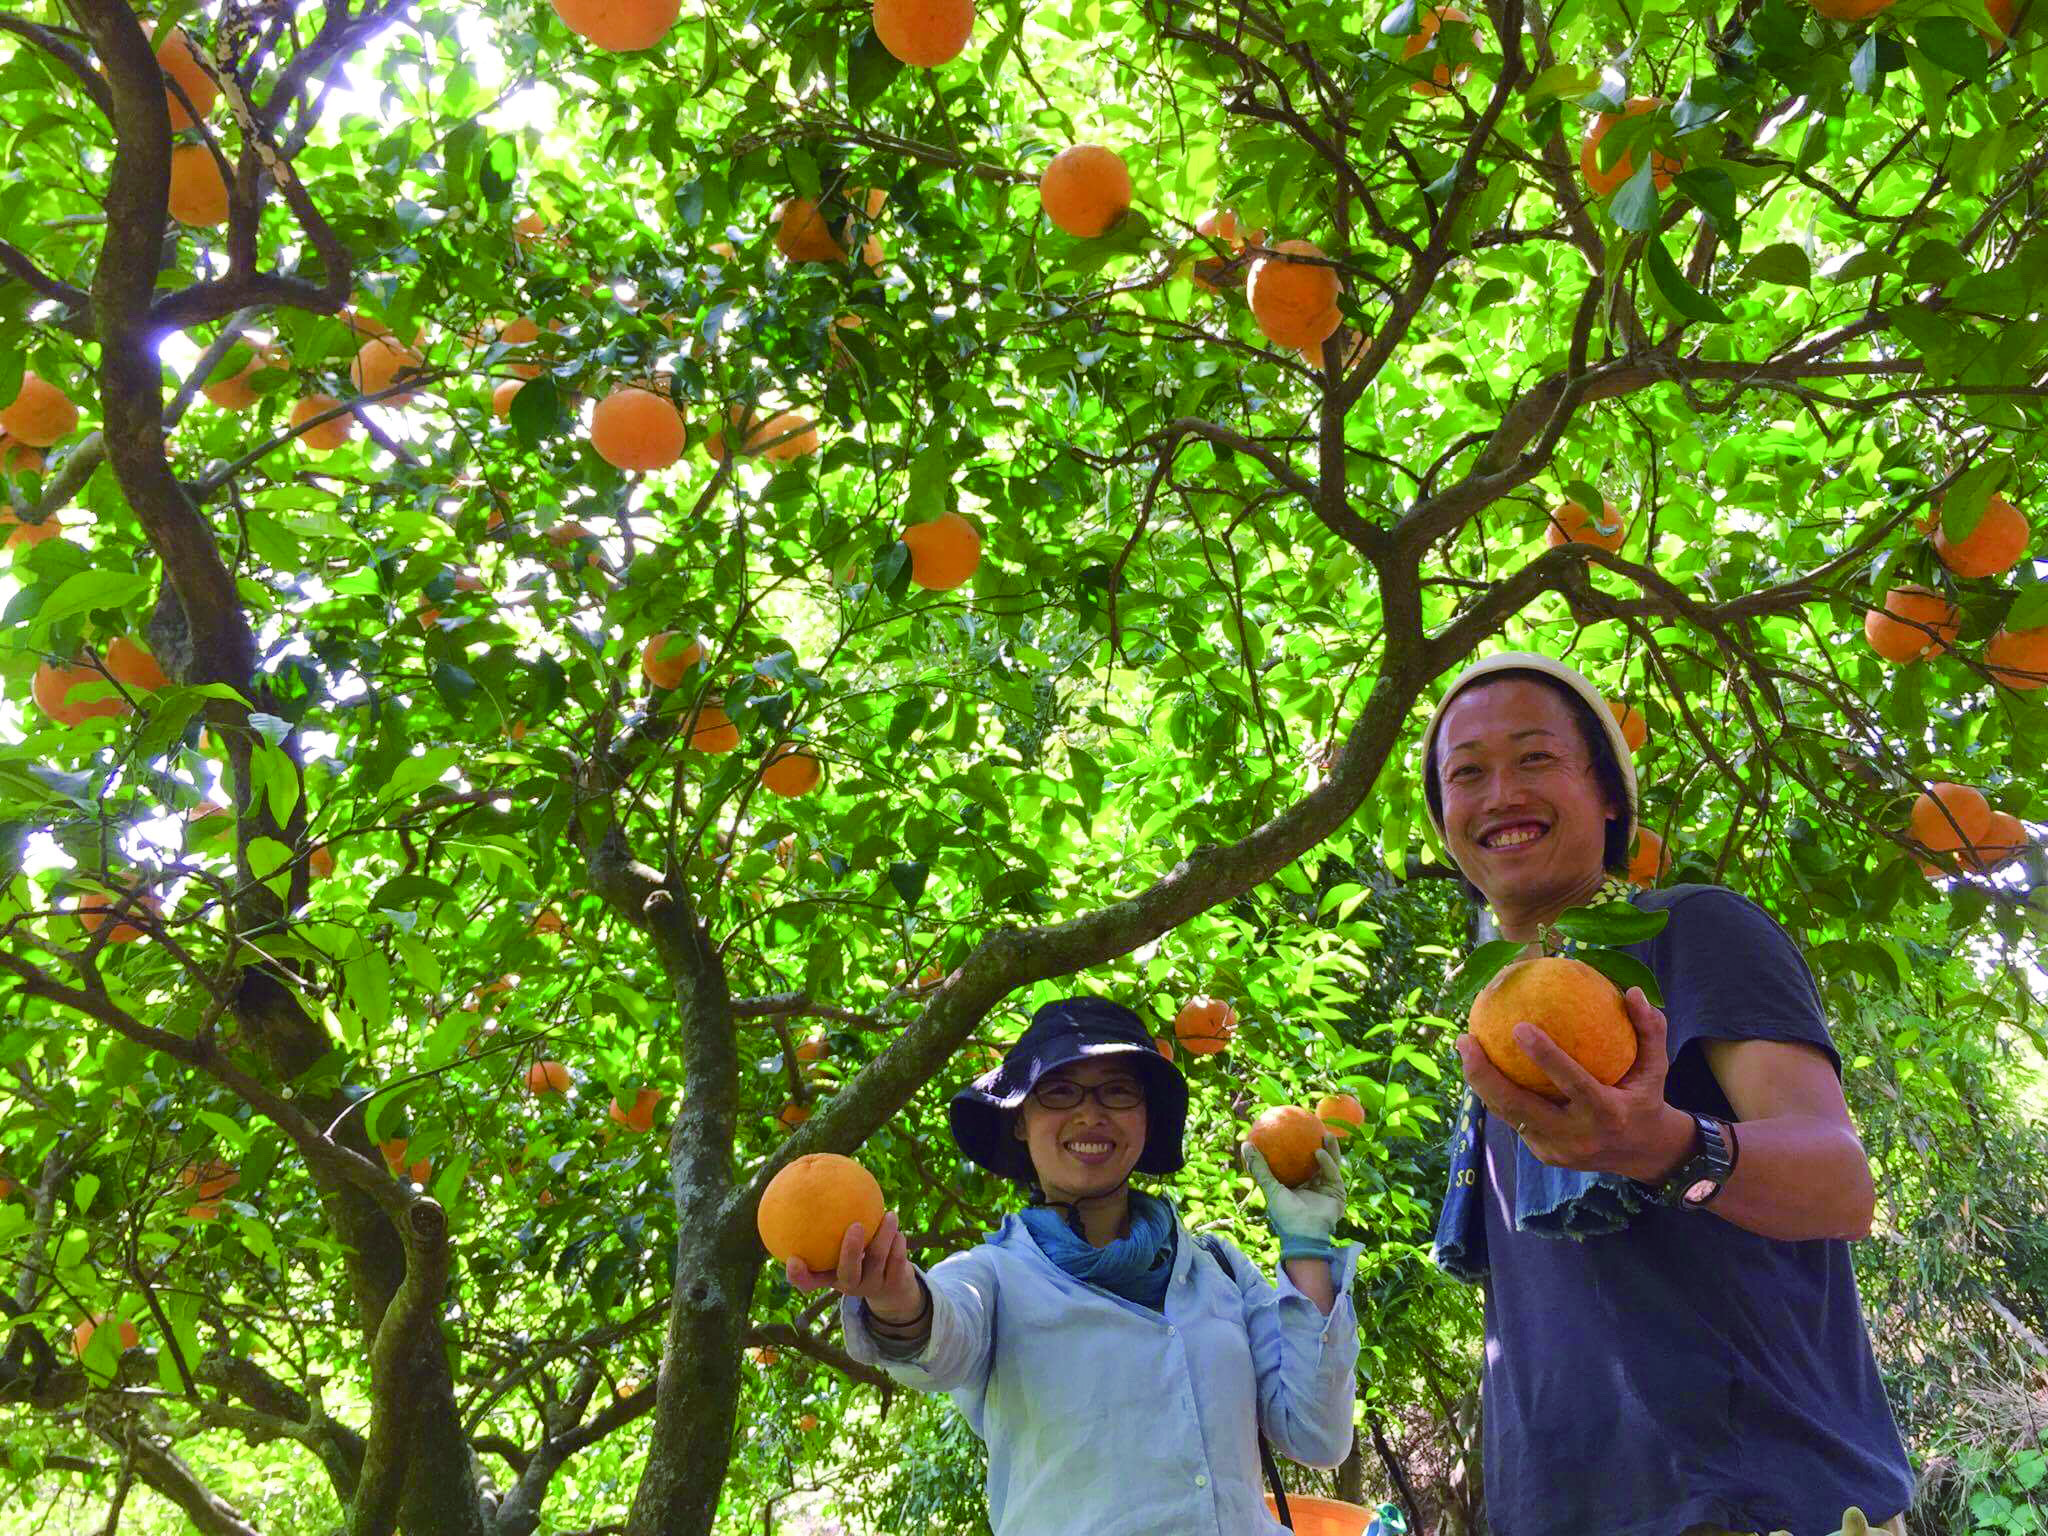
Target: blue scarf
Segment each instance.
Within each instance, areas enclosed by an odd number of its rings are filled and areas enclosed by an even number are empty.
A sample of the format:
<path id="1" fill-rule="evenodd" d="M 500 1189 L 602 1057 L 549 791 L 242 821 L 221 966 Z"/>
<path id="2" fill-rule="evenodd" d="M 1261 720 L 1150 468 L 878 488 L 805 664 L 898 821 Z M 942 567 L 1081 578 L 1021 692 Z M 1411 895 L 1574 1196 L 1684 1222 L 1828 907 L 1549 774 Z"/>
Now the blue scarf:
<path id="1" fill-rule="evenodd" d="M 1172 1208 L 1165 1200 L 1136 1191 L 1129 1192 L 1130 1233 L 1098 1249 L 1071 1228 L 1060 1210 L 1040 1204 L 1021 1211 L 1021 1219 L 1044 1255 L 1066 1274 L 1153 1310 L 1162 1310 L 1175 1258 L 1175 1225 Z"/>

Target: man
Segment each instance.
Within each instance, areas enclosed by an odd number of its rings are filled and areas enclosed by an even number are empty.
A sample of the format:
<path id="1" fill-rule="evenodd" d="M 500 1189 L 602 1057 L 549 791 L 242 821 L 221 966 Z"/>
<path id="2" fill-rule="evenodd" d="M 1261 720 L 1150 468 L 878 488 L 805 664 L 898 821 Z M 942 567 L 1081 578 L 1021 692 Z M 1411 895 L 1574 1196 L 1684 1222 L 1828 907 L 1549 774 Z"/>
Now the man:
<path id="1" fill-rule="evenodd" d="M 1444 1266 L 1485 1286 L 1484 1449 L 1488 1516 L 1498 1536 L 1676 1536 L 1730 1530 L 1825 1536 L 1853 1504 L 1901 1534 L 1913 1476 L 1878 1377 L 1850 1265 L 1848 1242 L 1868 1233 L 1876 1197 L 1867 1159 L 1849 1116 L 1817 991 L 1796 947 L 1762 910 L 1725 888 L 1693 885 L 1634 895 L 1636 907 L 1670 913 L 1662 934 L 1629 950 L 1657 975 L 1663 1010 L 1628 991 L 1638 1061 L 1618 1084 L 1604 1088 L 1531 1024 L 1515 1039 L 1566 1095 L 1562 1105 L 1509 1082 L 1468 1033 L 1455 1042 L 1477 1105 L 1467 1104 L 1437 1251 Z M 1546 657 L 1508 653 L 1473 664 L 1448 689 L 1423 741 L 1425 795 L 1433 823 L 1459 867 L 1484 896 L 1503 938 L 1529 942 L 1565 909 L 1619 896 L 1638 809 L 1630 754 L 1599 692 L 1579 673 Z"/>

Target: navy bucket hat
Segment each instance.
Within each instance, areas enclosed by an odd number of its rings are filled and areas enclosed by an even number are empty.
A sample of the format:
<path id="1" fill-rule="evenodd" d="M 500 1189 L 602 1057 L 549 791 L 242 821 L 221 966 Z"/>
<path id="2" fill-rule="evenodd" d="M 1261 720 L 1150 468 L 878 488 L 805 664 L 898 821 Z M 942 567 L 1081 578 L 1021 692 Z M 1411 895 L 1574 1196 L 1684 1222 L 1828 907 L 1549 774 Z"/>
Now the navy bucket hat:
<path id="1" fill-rule="evenodd" d="M 1145 1173 L 1172 1174 L 1184 1164 L 1182 1145 L 1188 1104 L 1187 1084 L 1179 1070 L 1162 1056 L 1139 1016 L 1122 1006 L 1097 997 L 1072 997 L 1043 1004 L 998 1067 L 958 1091 L 949 1102 L 949 1124 L 956 1143 L 970 1159 L 1002 1177 L 1022 1181 L 1035 1176 L 1027 1149 L 1010 1132 L 1010 1119 L 1045 1074 L 1074 1062 L 1109 1060 L 1129 1069 L 1144 1087 L 1147 1103 L 1147 1137 L 1135 1169 Z"/>

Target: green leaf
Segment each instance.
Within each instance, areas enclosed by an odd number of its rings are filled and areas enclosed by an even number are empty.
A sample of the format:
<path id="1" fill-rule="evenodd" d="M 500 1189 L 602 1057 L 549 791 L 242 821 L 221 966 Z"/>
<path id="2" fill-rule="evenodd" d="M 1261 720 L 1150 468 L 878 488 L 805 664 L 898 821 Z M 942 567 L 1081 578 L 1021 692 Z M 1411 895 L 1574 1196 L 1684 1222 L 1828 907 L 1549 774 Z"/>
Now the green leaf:
<path id="1" fill-rule="evenodd" d="M 2008 472 L 2009 462 L 2001 458 L 1993 458 L 1977 464 L 1959 474 L 1940 498 L 1941 529 L 1946 539 L 1952 544 L 1968 539 L 1980 523 L 1991 494 L 2001 486 Z"/>
<path id="2" fill-rule="evenodd" d="M 1705 323 L 1727 323 L 1728 317 L 1720 307 L 1695 289 L 1680 271 L 1658 236 L 1653 233 L 1647 238 L 1645 252 L 1649 269 L 1661 294 L 1684 319 Z"/>
<path id="3" fill-rule="evenodd" d="M 1985 38 L 1971 22 L 1953 16 L 1925 17 L 1914 24 L 1912 41 L 1925 55 L 1945 70 L 1973 83 L 1982 83 L 1990 72 L 1990 55 Z"/>
<path id="4" fill-rule="evenodd" d="M 2003 625 L 2006 629 L 2021 630 L 2048 627 L 2048 582 L 2034 582 L 2022 588 L 2004 618 Z"/>
<path id="5" fill-rule="evenodd" d="M 924 891 L 929 875 L 929 866 L 923 861 L 893 862 L 888 869 L 888 879 L 906 907 L 913 908 L 917 905 Z"/>
<path id="6" fill-rule="evenodd" d="M 1631 987 L 1640 987 L 1649 1003 L 1655 1007 L 1663 1007 L 1663 1000 L 1655 976 L 1648 966 L 1636 958 L 1618 950 L 1593 945 L 1574 951 L 1573 957 L 1599 971 L 1624 992 Z"/>
<path id="7" fill-rule="evenodd" d="M 1521 942 L 1502 939 L 1478 945 L 1451 977 L 1441 1006 L 1445 1015 L 1456 1021 L 1464 1021 L 1479 993 L 1502 969 L 1522 955 L 1527 946 Z"/>
<path id="8" fill-rule="evenodd" d="M 1569 909 L 1553 921 L 1552 928 L 1566 937 L 1594 945 L 1632 944 L 1646 941 L 1661 933 L 1668 921 L 1669 911 L 1643 911 L 1626 901 L 1611 901 L 1597 905 Z"/>
<path id="9" fill-rule="evenodd" d="M 1546 100 L 1557 98 L 1578 98 L 1596 89 L 1600 79 L 1598 72 L 1583 70 L 1570 65 L 1555 65 L 1537 75 L 1527 87 L 1526 94 L 1532 108 Z"/>
<path id="10" fill-rule="evenodd" d="M 1765 247 L 1750 258 L 1740 274 L 1743 280 L 1804 288 L 1810 288 L 1812 281 L 1811 263 L 1805 251 L 1798 245 L 1781 241 Z"/>
<path id="11" fill-rule="evenodd" d="M 886 49 L 871 27 L 862 31 L 849 50 L 847 81 L 848 106 L 853 116 L 860 118 L 905 68 L 904 64 Z"/>
<path id="12" fill-rule="evenodd" d="M 67 619 L 90 611 L 122 609 L 146 596 L 152 588 L 150 576 L 137 570 L 108 567 L 94 567 L 77 573 L 65 579 L 37 609 L 35 631 L 38 636 L 46 635 L 51 628 Z"/>
<path id="13" fill-rule="evenodd" d="M 1610 208 L 1611 216 L 1619 227 L 1632 233 L 1640 233 L 1653 229 L 1657 221 L 1659 201 L 1655 185 L 1653 157 L 1645 154 L 1643 163 L 1628 180 L 1614 193 Z"/>
<path id="14" fill-rule="evenodd" d="M 1732 246 L 1738 243 L 1741 229 L 1736 200 L 1736 186 L 1727 173 L 1713 166 L 1699 169 L 1681 171 L 1673 179 L 1674 187 L 1702 210 L 1722 239 Z"/>
<path id="15" fill-rule="evenodd" d="M 97 1174 L 86 1173 L 79 1176 L 74 1185 L 72 1196 L 72 1204 L 79 1215 L 88 1214 L 102 1182 Z"/>
<path id="16" fill-rule="evenodd" d="M 513 396 L 508 418 L 517 437 L 528 447 L 537 448 L 555 433 L 563 408 L 560 393 L 551 375 L 542 374 L 521 386 Z"/>

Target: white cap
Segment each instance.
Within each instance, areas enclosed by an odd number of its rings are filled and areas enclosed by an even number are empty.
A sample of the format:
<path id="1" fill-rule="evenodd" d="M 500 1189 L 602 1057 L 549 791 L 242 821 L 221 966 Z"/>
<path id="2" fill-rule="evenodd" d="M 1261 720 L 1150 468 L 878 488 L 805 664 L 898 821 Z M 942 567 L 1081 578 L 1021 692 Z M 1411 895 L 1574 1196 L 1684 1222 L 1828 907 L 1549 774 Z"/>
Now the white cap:
<path id="1" fill-rule="evenodd" d="M 1559 681 L 1584 701 L 1604 733 L 1611 753 L 1618 764 L 1627 799 L 1623 846 L 1633 846 L 1638 816 L 1638 789 L 1631 753 L 1616 715 L 1599 689 L 1575 669 L 1551 657 L 1527 652 L 1500 652 L 1471 663 L 1447 688 L 1436 708 L 1423 737 L 1421 762 L 1426 766 L 1438 731 L 1449 705 L 1463 690 L 1487 677 L 1505 671 L 1531 671 Z M 1429 785 L 1425 785 L 1425 805 L 1439 839 L 1443 840 L 1443 827 L 1439 816 L 1440 792 L 1433 796 Z"/>

